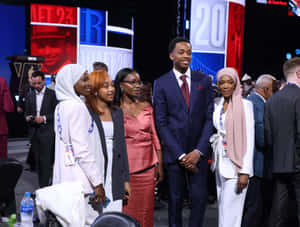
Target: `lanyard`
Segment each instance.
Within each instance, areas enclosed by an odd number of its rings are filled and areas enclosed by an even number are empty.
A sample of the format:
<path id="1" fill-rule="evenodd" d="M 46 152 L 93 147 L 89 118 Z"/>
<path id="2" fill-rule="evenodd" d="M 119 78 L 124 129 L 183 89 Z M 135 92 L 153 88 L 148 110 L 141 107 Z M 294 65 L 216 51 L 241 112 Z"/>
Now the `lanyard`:
<path id="1" fill-rule="evenodd" d="M 58 104 L 57 109 L 57 115 L 56 113 L 57 119 L 57 131 L 59 135 L 61 141 L 63 141 L 62 134 L 62 127 L 60 113 L 59 114 L 60 110 L 59 112 L 60 108 L 60 104 Z M 93 131 L 94 127 L 94 120 L 92 120 L 91 124 L 88 130 L 88 132 L 90 135 Z"/>
<path id="2" fill-rule="evenodd" d="M 222 106 L 222 108 L 220 112 L 220 118 L 219 116 L 220 126 L 223 131 L 224 129 L 224 127 L 222 119 L 223 119 L 223 114 L 224 106 Z"/>
<path id="3" fill-rule="evenodd" d="M 224 129 L 224 125 L 222 119 L 223 121 L 223 113 L 224 107 L 223 105 L 220 113 L 220 119 L 219 117 L 220 122 L 220 126 L 223 131 Z M 224 150 L 226 156 L 227 153 L 227 143 L 225 139 L 224 140 L 223 138 L 222 143 Z"/>

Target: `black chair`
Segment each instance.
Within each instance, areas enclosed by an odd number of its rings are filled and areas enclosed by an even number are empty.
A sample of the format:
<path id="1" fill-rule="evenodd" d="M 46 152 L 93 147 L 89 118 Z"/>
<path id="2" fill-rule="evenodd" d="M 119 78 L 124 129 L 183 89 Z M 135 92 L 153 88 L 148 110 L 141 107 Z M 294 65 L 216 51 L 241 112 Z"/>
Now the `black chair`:
<path id="1" fill-rule="evenodd" d="M 106 212 L 108 213 L 104 213 L 97 217 L 93 224 L 92 223 L 91 227 L 140 227 L 140 225 L 135 219 L 128 215 L 123 213 L 117 212 Z"/>
<path id="2" fill-rule="evenodd" d="M 8 158 L 4 158 L 6 159 L 0 159 L 0 180 L 1 184 L 0 191 L 0 216 L 8 216 L 16 212 L 15 190 L 15 187 L 21 174 L 23 169 L 22 164 L 18 161 L 14 159 Z"/>

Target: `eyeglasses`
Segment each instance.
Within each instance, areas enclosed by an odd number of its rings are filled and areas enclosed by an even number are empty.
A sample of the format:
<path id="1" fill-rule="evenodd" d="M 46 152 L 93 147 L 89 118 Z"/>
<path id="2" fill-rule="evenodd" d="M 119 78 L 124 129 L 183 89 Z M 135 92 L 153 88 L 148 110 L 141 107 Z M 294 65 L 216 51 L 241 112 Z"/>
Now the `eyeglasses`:
<path id="1" fill-rule="evenodd" d="M 127 83 L 131 85 L 141 85 L 144 83 L 141 81 L 121 81 Z"/>

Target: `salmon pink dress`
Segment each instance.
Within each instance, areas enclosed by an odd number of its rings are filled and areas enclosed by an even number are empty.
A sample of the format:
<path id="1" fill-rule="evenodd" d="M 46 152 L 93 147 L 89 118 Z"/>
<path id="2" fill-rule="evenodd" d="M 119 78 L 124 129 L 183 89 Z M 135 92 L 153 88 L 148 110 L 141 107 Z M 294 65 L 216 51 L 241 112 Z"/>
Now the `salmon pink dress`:
<path id="1" fill-rule="evenodd" d="M 141 227 L 153 227 L 154 198 L 155 176 L 155 164 L 158 163 L 157 150 L 161 150 L 161 146 L 155 129 L 153 109 L 151 105 L 145 107 L 137 117 L 130 116 L 124 113 L 125 137 L 126 141 L 129 165 L 130 174 L 131 196 L 127 203 L 127 205 L 123 206 L 123 212 L 128 214 L 135 218 L 140 223 Z"/>

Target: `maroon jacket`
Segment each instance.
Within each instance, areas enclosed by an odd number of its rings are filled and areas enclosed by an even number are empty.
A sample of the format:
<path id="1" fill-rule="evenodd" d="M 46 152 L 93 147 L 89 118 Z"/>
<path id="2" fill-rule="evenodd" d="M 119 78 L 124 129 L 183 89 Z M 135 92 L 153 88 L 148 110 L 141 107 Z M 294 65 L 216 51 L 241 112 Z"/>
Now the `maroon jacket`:
<path id="1" fill-rule="evenodd" d="M 8 129 L 6 119 L 6 112 L 13 112 L 14 110 L 14 105 L 12 100 L 11 97 L 9 89 L 5 79 L 2 77 L 0 77 L 0 135 L 7 135 L 8 133 Z"/>

